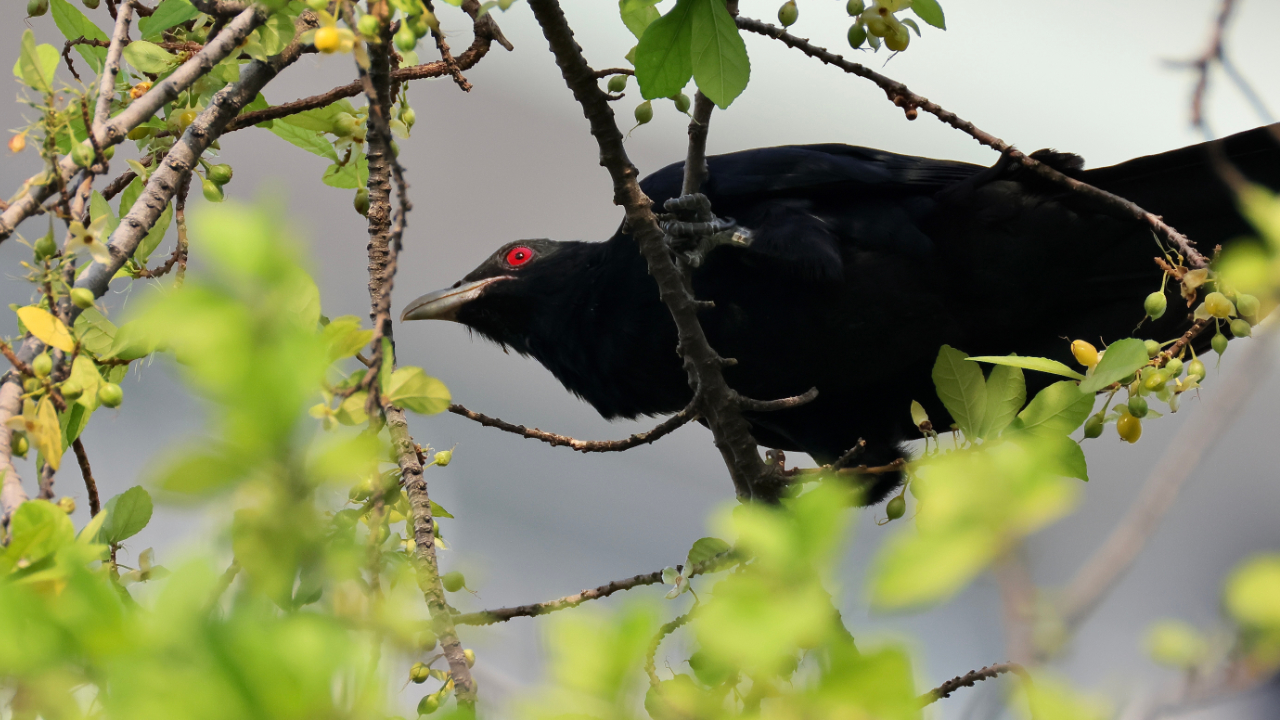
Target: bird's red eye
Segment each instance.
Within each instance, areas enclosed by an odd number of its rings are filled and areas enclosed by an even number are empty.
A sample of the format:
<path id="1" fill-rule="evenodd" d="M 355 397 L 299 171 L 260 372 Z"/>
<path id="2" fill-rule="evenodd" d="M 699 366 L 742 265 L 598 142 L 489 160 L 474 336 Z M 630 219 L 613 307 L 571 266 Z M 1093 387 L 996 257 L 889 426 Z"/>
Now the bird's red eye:
<path id="1" fill-rule="evenodd" d="M 524 264 L 531 260 L 534 254 L 531 248 L 524 246 L 518 246 L 511 249 L 506 256 L 506 262 L 511 266 L 519 266 Z"/>

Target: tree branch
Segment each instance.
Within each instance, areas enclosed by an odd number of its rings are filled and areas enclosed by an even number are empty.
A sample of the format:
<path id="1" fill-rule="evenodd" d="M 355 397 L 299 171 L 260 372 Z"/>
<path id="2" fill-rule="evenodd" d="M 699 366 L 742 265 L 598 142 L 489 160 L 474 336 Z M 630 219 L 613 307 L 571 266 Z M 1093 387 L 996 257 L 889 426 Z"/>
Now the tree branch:
<path id="1" fill-rule="evenodd" d="M 90 505 L 90 516 L 94 517 L 101 511 L 100 499 L 96 483 L 92 473 L 88 458 L 81 439 L 77 437 L 73 442 L 72 446 L 83 476 Z"/>
<path id="2" fill-rule="evenodd" d="M 963 687 L 971 687 L 980 681 L 991 679 L 1003 674 L 1012 672 L 1018 675 L 1025 681 L 1030 682 L 1030 677 L 1024 667 L 1016 663 L 994 664 L 952 679 L 919 697 L 919 702 L 922 707 L 942 699 L 948 698 L 955 691 Z"/>
<path id="3" fill-rule="evenodd" d="M 1122 215 L 1126 215 L 1149 226 L 1156 234 L 1178 250 L 1194 268 L 1207 267 L 1208 262 L 1187 238 L 1156 215 L 1147 211 L 1130 201 L 1065 175 L 1028 156 L 1002 140 L 978 128 L 972 123 L 912 92 L 903 84 L 797 37 L 778 27 L 751 18 L 737 17 L 737 24 L 739 28 L 779 40 L 785 44 L 821 61 L 873 82 L 882 89 L 893 103 L 903 108 L 909 119 L 915 119 L 919 110 L 923 110 L 973 138 L 983 145 L 992 148 L 1044 178 L 1066 187 Z"/>
<path id="4" fill-rule="evenodd" d="M 594 71 L 587 63 L 557 0 L 530 0 L 530 4 L 560 68 L 565 82 L 581 106 L 600 149 L 600 163 L 609 171 L 614 187 L 614 202 L 626 210 L 626 225 L 637 243 L 676 326 L 679 340 L 678 346 L 693 389 L 701 400 L 698 409 L 712 432 L 740 498 L 775 499 L 784 482 L 775 467 L 763 464 L 749 426 L 739 411 L 737 394 L 726 384 L 721 371 L 725 361 L 711 347 L 697 317 L 697 304 L 687 289 L 683 273 L 675 266 L 649 200 L 637 183 L 638 172 L 628 157 L 607 96 L 599 87 Z"/>
<path id="5" fill-rule="evenodd" d="M 122 142 L 129 131 L 152 116 L 165 104 L 173 100 L 219 62 L 238 49 L 240 42 L 265 20 L 265 12 L 252 6 L 233 19 L 220 34 L 189 60 L 106 123 L 96 138 L 98 145 L 103 148 Z M 8 238 L 24 219 L 40 211 L 42 203 L 70 181 L 79 168 L 69 152 L 58 164 L 52 178 L 42 183 L 38 182 L 40 175 L 28 179 L 25 193 L 0 215 L 0 243 Z"/>
<path id="6" fill-rule="evenodd" d="M 472 411 L 458 404 L 449 405 L 449 411 L 477 422 L 486 427 L 492 427 L 527 438 L 540 440 L 553 446 L 566 446 L 583 453 L 598 452 L 621 452 L 640 445 L 652 443 L 698 417 L 692 403 L 686 408 L 649 430 L 634 434 L 624 439 L 604 441 L 579 440 L 571 437 L 543 431 L 536 428 L 531 429 Z"/>
<path id="7" fill-rule="evenodd" d="M 454 615 L 453 620 L 456 625 L 488 625 L 507 621 L 516 617 L 534 617 L 574 607 L 588 601 L 607 597 L 615 593 L 639 587 L 662 583 L 662 571 L 660 570 L 612 582 L 553 600 L 539 603 Z M 727 563 L 737 561 L 736 551 L 730 550 L 712 557 L 697 565 L 684 576 L 687 578 L 719 571 Z"/>

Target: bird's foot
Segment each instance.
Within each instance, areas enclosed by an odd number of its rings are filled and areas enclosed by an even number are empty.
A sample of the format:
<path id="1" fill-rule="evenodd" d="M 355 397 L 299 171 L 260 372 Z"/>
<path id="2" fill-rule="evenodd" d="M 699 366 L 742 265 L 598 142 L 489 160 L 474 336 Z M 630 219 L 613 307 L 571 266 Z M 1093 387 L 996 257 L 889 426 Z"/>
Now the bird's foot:
<path id="1" fill-rule="evenodd" d="M 709 201 L 704 194 L 695 193 L 670 199 L 664 203 L 664 209 L 671 215 L 662 224 L 668 246 L 690 267 L 697 268 L 704 262 L 708 254 L 716 248 L 724 245 L 748 247 L 753 239 L 750 232 L 738 226 L 732 218 L 718 218 L 713 215 Z"/>

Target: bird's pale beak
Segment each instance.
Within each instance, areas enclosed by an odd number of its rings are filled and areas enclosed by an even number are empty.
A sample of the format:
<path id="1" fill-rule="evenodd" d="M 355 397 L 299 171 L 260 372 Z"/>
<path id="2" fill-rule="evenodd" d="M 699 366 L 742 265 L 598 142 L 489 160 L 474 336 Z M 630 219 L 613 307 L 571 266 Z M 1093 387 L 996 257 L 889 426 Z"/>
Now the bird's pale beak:
<path id="1" fill-rule="evenodd" d="M 459 283 L 451 287 L 436 291 L 420 297 L 411 302 L 402 312 L 401 321 L 430 319 L 456 321 L 457 312 L 464 305 L 480 297 L 488 285 L 498 281 L 510 279 L 510 276 L 497 276 L 466 283 Z"/>

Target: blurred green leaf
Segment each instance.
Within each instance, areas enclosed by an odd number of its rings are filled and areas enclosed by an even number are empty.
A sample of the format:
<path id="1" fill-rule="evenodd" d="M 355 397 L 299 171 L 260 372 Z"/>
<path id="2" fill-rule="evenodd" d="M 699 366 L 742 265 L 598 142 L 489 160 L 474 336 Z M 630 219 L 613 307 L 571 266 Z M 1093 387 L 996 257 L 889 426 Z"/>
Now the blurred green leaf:
<path id="1" fill-rule="evenodd" d="M 1225 606 L 1232 618 L 1238 623 L 1249 628 L 1273 631 L 1280 631 L 1280 554 L 1263 554 L 1251 558 L 1233 570 L 1226 583 L 1225 590 Z"/>
<path id="2" fill-rule="evenodd" d="M 147 526 L 152 516 L 153 504 L 149 493 L 140 486 L 135 486 L 111 498 L 104 507 L 107 516 L 102 526 L 101 537 L 103 542 L 119 543 L 135 535 Z"/>
<path id="3" fill-rule="evenodd" d="M 33 564 L 50 555 L 61 547 L 74 541 L 75 537 L 74 526 L 66 513 L 56 506 L 44 500 L 31 500 L 20 505 L 10 519 L 10 541 L 0 558 L 0 563 L 6 573 L 23 563 Z"/>
<path id="4" fill-rule="evenodd" d="M 324 329 L 322 335 L 328 350 L 328 355 L 331 362 L 341 359 L 354 356 L 371 341 L 373 334 L 373 329 L 362 329 L 360 319 L 352 315 L 348 315 L 333 319 Z"/>
<path id="5" fill-rule="evenodd" d="M 932 373 L 932 378 L 939 398 L 966 437 L 972 440 L 978 438 L 983 425 L 985 412 L 988 401 L 986 384 L 980 366 L 967 361 L 968 355 L 945 344 L 940 349 Z"/>
<path id="6" fill-rule="evenodd" d="M 1154 624 L 1148 629 L 1144 642 L 1148 654 L 1155 662 L 1168 666 L 1185 669 L 1193 667 L 1203 661 L 1208 648 L 1208 642 L 1196 628 L 1184 622 L 1175 620 L 1163 620 Z"/>

